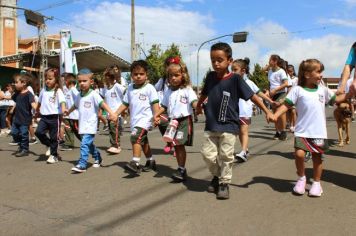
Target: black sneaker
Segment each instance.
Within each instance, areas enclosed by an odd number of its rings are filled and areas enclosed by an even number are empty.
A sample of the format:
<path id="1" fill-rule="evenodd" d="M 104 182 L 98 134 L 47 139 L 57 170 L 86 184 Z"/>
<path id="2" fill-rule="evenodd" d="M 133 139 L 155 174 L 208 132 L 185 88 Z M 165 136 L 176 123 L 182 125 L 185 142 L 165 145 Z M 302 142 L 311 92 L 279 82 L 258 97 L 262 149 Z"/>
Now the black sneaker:
<path id="1" fill-rule="evenodd" d="M 14 156 L 18 157 L 22 157 L 27 156 L 30 154 L 28 153 L 30 152 L 26 151 L 23 150 L 19 152 Z"/>
<path id="2" fill-rule="evenodd" d="M 178 182 L 182 182 L 186 181 L 187 177 L 187 173 L 186 169 L 182 170 L 183 169 L 179 168 L 172 174 L 171 178 L 175 181 Z"/>
<path id="3" fill-rule="evenodd" d="M 283 131 L 280 133 L 279 140 L 283 141 L 287 140 L 287 133 L 284 131 Z"/>
<path id="4" fill-rule="evenodd" d="M 277 131 L 273 138 L 274 140 L 278 140 L 280 137 L 280 133 L 278 132 Z"/>
<path id="5" fill-rule="evenodd" d="M 109 131 L 109 126 L 108 125 L 104 125 L 102 130 L 105 131 Z"/>
<path id="6" fill-rule="evenodd" d="M 218 188 L 218 190 L 216 198 L 222 200 L 229 199 L 229 185 L 225 183 L 221 183 Z"/>
<path id="7" fill-rule="evenodd" d="M 35 138 L 31 138 L 29 142 L 29 145 L 33 145 L 38 143 L 37 139 Z"/>
<path id="8" fill-rule="evenodd" d="M 142 168 L 141 167 L 138 162 L 134 161 L 130 161 L 130 162 L 126 164 L 124 168 L 128 171 L 135 174 L 140 174 Z"/>
<path id="9" fill-rule="evenodd" d="M 142 167 L 142 171 L 146 172 L 150 172 L 151 170 L 156 171 L 157 169 L 155 160 L 147 160 L 145 166 Z"/>
<path id="10" fill-rule="evenodd" d="M 18 144 L 20 143 L 13 141 L 9 142 L 9 145 L 14 146 L 20 145 Z"/>
<path id="11" fill-rule="evenodd" d="M 60 146 L 60 150 L 63 151 L 69 151 L 73 150 L 73 148 L 67 145 L 63 144 L 61 145 Z"/>
<path id="12" fill-rule="evenodd" d="M 216 176 L 214 176 L 209 185 L 207 189 L 207 192 L 212 193 L 216 193 L 218 189 L 219 185 L 219 178 Z"/>

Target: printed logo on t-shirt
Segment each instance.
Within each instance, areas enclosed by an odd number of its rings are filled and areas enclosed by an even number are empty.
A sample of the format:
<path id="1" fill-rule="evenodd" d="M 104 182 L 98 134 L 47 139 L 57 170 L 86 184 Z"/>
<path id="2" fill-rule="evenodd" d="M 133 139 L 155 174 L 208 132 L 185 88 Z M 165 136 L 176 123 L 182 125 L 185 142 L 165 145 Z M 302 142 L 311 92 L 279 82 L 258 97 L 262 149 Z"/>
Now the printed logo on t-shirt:
<path id="1" fill-rule="evenodd" d="M 148 98 L 147 97 L 145 94 L 141 94 L 140 92 L 139 99 L 140 100 L 144 101 Z"/>
<path id="2" fill-rule="evenodd" d="M 91 102 L 84 102 L 84 107 L 87 108 L 91 108 Z"/>
<path id="3" fill-rule="evenodd" d="M 184 104 L 187 104 L 188 100 L 189 99 L 185 96 L 181 95 L 180 98 L 180 102 Z"/>
<path id="4" fill-rule="evenodd" d="M 67 100 L 70 100 L 71 99 L 71 95 L 69 94 L 67 94 L 66 97 Z"/>
<path id="5" fill-rule="evenodd" d="M 49 100 L 50 103 L 55 103 L 55 97 L 50 97 Z"/>
<path id="6" fill-rule="evenodd" d="M 218 121 L 223 122 L 227 121 L 226 120 L 226 115 L 229 102 L 229 101 L 231 94 L 229 92 L 225 91 L 223 91 L 223 96 L 221 101 L 219 114 Z"/>
<path id="7" fill-rule="evenodd" d="M 322 103 L 324 103 L 325 99 L 324 101 L 324 95 L 323 94 L 319 94 L 319 101 Z"/>
<path id="8" fill-rule="evenodd" d="M 111 98 L 116 98 L 117 96 L 118 95 L 114 92 L 111 92 Z"/>

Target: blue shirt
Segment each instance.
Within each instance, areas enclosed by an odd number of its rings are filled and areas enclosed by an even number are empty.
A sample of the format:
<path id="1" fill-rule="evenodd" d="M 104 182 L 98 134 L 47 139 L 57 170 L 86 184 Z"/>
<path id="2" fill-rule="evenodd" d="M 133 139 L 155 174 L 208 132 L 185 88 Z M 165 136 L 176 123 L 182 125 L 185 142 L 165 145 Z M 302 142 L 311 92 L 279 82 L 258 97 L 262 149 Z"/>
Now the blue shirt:
<path id="1" fill-rule="evenodd" d="M 239 76 L 235 74 L 231 74 L 227 77 L 223 79 L 218 79 L 216 72 L 210 72 L 207 76 L 204 86 L 202 90 L 202 95 L 207 96 L 208 100 L 204 110 L 206 117 L 206 123 L 205 130 L 215 132 L 226 132 L 235 134 L 239 132 L 239 110 L 238 105 L 240 97 L 246 101 L 250 99 L 254 94 L 254 93 L 244 80 Z"/>

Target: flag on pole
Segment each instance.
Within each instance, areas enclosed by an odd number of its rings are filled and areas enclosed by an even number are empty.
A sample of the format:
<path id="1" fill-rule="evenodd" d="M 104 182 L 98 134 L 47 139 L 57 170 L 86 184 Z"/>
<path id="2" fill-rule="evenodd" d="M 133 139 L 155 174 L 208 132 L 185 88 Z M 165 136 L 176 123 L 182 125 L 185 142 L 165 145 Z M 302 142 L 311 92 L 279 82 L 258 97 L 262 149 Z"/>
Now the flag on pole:
<path id="1" fill-rule="evenodd" d="M 60 41 L 61 45 L 60 52 L 60 72 L 61 74 L 66 73 L 72 73 L 76 75 L 78 72 L 76 59 L 75 54 L 72 50 L 72 41 L 71 32 L 68 30 L 61 30 L 60 33 Z"/>

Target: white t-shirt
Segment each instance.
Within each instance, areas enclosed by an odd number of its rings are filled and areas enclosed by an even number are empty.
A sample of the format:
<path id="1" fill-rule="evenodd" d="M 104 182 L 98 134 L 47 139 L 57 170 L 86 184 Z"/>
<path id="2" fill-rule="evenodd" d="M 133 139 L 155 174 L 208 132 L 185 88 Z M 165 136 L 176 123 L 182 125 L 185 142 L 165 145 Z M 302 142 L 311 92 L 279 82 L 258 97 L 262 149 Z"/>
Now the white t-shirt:
<path id="1" fill-rule="evenodd" d="M 297 86 L 298 84 L 298 77 L 294 76 L 292 77 L 291 78 L 291 84 L 292 88 L 293 86 Z"/>
<path id="2" fill-rule="evenodd" d="M 153 116 L 151 107 L 153 103 L 158 103 L 158 96 L 154 86 L 148 83 L 137 89 L 134 88 L 135 84 L 130 84 L 124 96 L 123 103 L 124 104 L 129 107 L 130 111 L 130 115 L 131 129 L 135 127 L 139 127 L 141 128 L 148 129 L 151 127 L 151 123 Z"/>
<path id="3" fill-rule="evenodd" d="M 120 84 L 116 83 L 110 88 L 106 88 L 104 91 L 104 99 L 107 104 L 113 111 L 117 110 L 122 103 L 123 98 L 125 90 L 125 88 Z"/>
<path id="4" fill-rule="evenodd" d="M 47 90 L 47 88 L 43 88 L 40 93 L 38 100 L 39 103 L 41 104 L 40 109 L 40 114 L 42 115 L 46 115 L 61 114 L 61 105 L 62 103 L 66 103 L 65 97 L 61 89 L 59 87 L 57 90 L 55 96 L 55 91 L 54 89 L 50 90 Z"/>
<path id="5" fill-rule="evenodd" d="M 351 78 L 347 80 L 345 88 L 345 93 L 348 93 L 351 85 L 352 84 L 354 79 L 352 78 Z"/>
<path id="6" fill-rule="evenodd" d="M 84 94 L 84 95 L 80 93 L 77 97 L 75 101 L 75 106 L 78 110 L 79 114 L 79 134 L 96 134 L 97 128 L 98 116 L 98 112 L 101 105 L 103 101 L 102 97 L 97 93 L 90 89 L 88 93 Z"/>
<path id="7" fill-rule="evenodd" d="M 7 100 L 8 107 L 9 106 L 14 106 L 15 104 L 15 102 L 11 99 Z M 10 96 L 11 98 L 11 93 L 9 91 L 5 91 L 4 95 L 6 96 Z"/>
<path id="8" fill-rule="evenodd" d="M 286 73 L 283 69 L 279 68 L 279 70 L 275 71 L 269 70 L 268 74 L 268 78 L 270 85 L 270 91 L 282 85 L 284 81 L 284 80 L 288 80 L 287 74 Z M 276 93 L 280 93 L 284 91 L 281 90 Z"/>
<path id="9" fill-rule="evenodd" d="M 168 116 L 173 119 L 174 118 L 179 118 L 186 117 L 193 114 L 192 103 L 197 100 L 197 96 L 196 94 L 191 87 L 188 87 L 184 88 L 180 88 L 176 90 L 172 90 L 170 87 L 164 94 L 163 101 L 162 101 L 161 105 L 167 108 L 167 110 Z"/>
<path id="10" fill-rule="evenodd" d="M 169 88 L 168 79 L 160 78 L 156 84 L 155 83 L 155 88 L 158 94 L 158 96 L 160 104 L 162 104 L 163 99 L 164 95 L 164 94 Z"/>
<path id="11" fill-rule="evenodd" d="M 239 117 L 252 117 L 253 109 L 253 103 L 250 99 L 246 101 L 242 99 L 239 99 Z M 254 82 L 249 79 L 245 76 L 244 79 L 254 93 L 257 94 L 260 90 Z"/>
<path id="12" fill-rule="evenodd" d="M 298 114 L 294 133 L 296 137 L 313 138 L 317 138 L 326 139 L 327 137 L 326 121 L 325 110 L 325 105 L 331 100 L 335 99 L 334 93 L 329 89 L 323 86 L 318 85 L 318 88 L 314 89 L 303 88 L 299 86 L 292 87 L 286 98 L 286 102 L 291 105 L 295 105 L 297 113 Z"/>
<path id="13" fill-rule="evenodd" d="M 79 92 L 75 86 L 74 86 L 69 89 L 67 87 L 67 92 L 65 94 L 67 108 L 69 109 L 73 106 L 76 99 L 79 94 Z M 79 119 L 79 115 L 78 110 L 74 110 L 74 111 L 70 113 L 68 117 L 65 118 L 67 118 L 75 120 L 77 120 Z"/>

